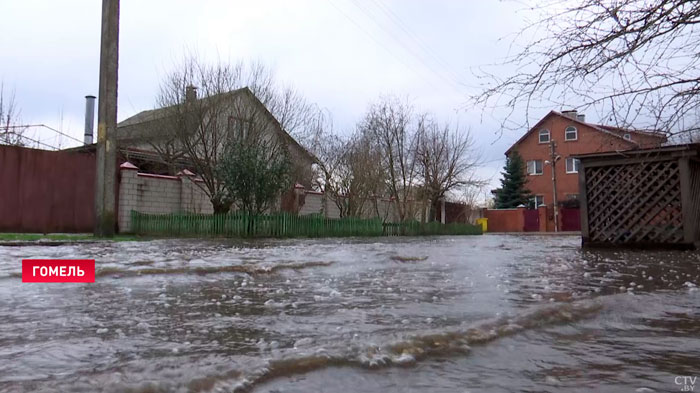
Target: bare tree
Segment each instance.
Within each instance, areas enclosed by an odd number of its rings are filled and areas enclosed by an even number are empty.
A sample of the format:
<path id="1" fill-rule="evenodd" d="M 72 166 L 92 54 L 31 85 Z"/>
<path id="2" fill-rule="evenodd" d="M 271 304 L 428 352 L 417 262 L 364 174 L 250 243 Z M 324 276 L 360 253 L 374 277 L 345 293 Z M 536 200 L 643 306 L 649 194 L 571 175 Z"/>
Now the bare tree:
<path id="1" fill-rule="evenodd" d="M 379 205 L 381 196 L 385 193 L 387 180 L 387 171 L 382 165 L 381 150 L 366 136 L 357 131 L 351 138 L 348 144 L 347 164 L 354 180 L 348 186 L 348 215 L 353 216 L 362 216 L 371 215 L 386 220 L 389 211 L 381 211 Z"/>
<path id="2" fill-rule="evenodd" d="M 173 174 L 184 166 L 190 167 L 203 181 L 200 185 L 210 199 L 216 213 L 227 212 L 233 201 L 224 186 L 217 178 L 217 166 L 231 140 L 255 133 L 276 134 L 269 129 L 275 122 L 285 131 L 310 144 L 318 139 L 326 124 L 326 115 L 314 105 L 310 104 L 293 88 L 278 86 L 271 71 L 260 63 L 247 64 L 240 62 L 234 64 L 206 62 L 192 54 L 184 58 L 162 82 L 157 102 L 161 114 L 148 122 L 148 143 Z M 309 185 L 311 177 L 310 169 L 303 166 L 299 160 L 292 159 L 291 177 L 295 180 Z M 263 145 L 270 146 L 291 141 L 274 141 L 268 138 Z M 289 139 L 289 134 L 276 136 Z M 262 106 L 250 103 L 261 101 Z"/>
<path id="3" fill-rule="evenodd" d="M 21 126 L 20 115 L 20 111 L 16 104 L 14 92 L 12 92 L 8 95 L 5 95 L 4 83 L 0 83 L 0 144 L 20 146 L 24 146 L 23 132 L 25 131 L 26 127 Z"/>
<path id="4" fill-rule="evenodd" d="M 469 131 L 459 129 L 459 127 L 452 128 L 447 124 L 441 126 L 435 121 L 424 115 L 419 122 L 419 141 L 416 148 L 416 156 L 422 177 L 422 191 L 425 199 L 431 202 L 429 220 L 434 220 L 440 205 L 440 200 L 446 197 L 448 193 L 469 185 L 475 185 L 474 170 L 478 167 L 480 160 L 478 155 L 473 149 L 473 143 Z"/>
<path id="5" fill-rule="evenodd" d="M 316 186 L 338 207 L 341 217 L 354 216 L 359 216 L 376 208 L 376 200 L 382 193 L 385 183 L 384 171 L 381 165 L 381 156 L 378 149 L 374 148 L 370 140 L 357 132 L 349 138 L 345 139 L 333 134 L 323 136 L 318 145 L 317 152 L 319 175 L 316 179 Z"/>
<path id="6" fill-rule="evenodd" d="M 663 131 L 670 135 L 692 132 L 700 129 L 700 39 L 700 2 L 680 0 L 550 0 L 543 2 L 539 1 L 532 7 L 537 14 L 536 21 L 520 32 L 519 38 L 530 37 L 520 52 L 480 75 L 485 82 L 483 92 L 471 98 L 488 108 L 505 107 L 509 114 L 504 117 L 503 126 L 523 124 L 512 119 L 516 107 L 528 111 L 539 103 L 566 105 L 578 104 L 581 109 L 592 108 L 598 111 L 600 118 L 619 127 L 634 127 Z"/>
<path id="7" fill-rule="evenodd" d="M 418 140 L 418 125 L 415 119 L 412 106 L 394 97 L 387 96 L 380 99 L 378 103 L 372 105 L 359 125 L 359 131 L 377 146 L 381 155 L 382 166 L 386 172 L 386 188 L 389 195 L 395 202 L 399 219 L 403 221 L 412 217 L 418 177 L 418 164 L 415 153 Z"/>
<path id="8" fill-rule="evenodd" d="M 219 94 L 247 87 L 262 103 L 284 130 L 288 133 L 308 151 L 313 153 L 319 142 L 319 137 L 323 135 L 330 123 L 330 116 L 316 105 L 308 102 L 299 91 L 290 86 L 285 86 L 277 82 L 271 69 L 259 62 L 246 63 L 242 61 L 230 64 L 222 62 L 208 63 L 195 54 L 189 54 L 173 67 L 173 71 L 169 74 L 163 84 L 168 89 L 177 85 L 183 89 L 190 85 L 196 87 L 200 96 L 205 96 L 212 90 Z M 178 137 L 166 133 L 151 146 L 171 170 L 176 170 L 185 153 L 178 144 Z M 222 86 L 213 89 L 209 86 L 200 86 L 202 70 L 216 68 L 224 75 L 215 81 Z M 164 101 L 161 96 L 157 102 L 157 106 L 170 105 L 178 99 L 184 98 L 183 93 L 178 93 L 183 97 L 169 97 Z M 183 87 L 185 81 L 190 84 Z"/>
<path id="9" fill-rule="evenodd" d="M 464 205 L 464 211 L 463 213 L 468 223 L 474 223 L 475 219 L 479 217 L 480 204 L 488 206 L 488 200 L 480 200 L 480 197 L 485 199 L 485 188 L 489 185 L 487 181 L 482 180 L 472 177 L 471 181 L 465 186 L 461 188 L 461 192 L 457 196 L 457 200 Z"/>
<path id="10" fill-rule="evenodd" d="M 254 104 L 254 99 L 249 90 L 239 88 L 241 79 L 240 68 L 221 64 L 211 65 L 193 60 L 187 62 L 173 73 L 162 83 L 157 105 L 163 109 L 163 115 L 151 122 L 151 145 L 172 164 L 176 158 L 184 158 L 202 181 L 196 183 L 208 196 L 216 213 L 226 213 L 234 201 L 225 185 L 219 178 L 217 171 L 221 159 L 233 140 L 242 140 L 264 136 L 265 146 L 276 146 L 280 143 L 279 136 L 271 130 L 273 120 L 265 108 Z"/>
<path id="11" fill-rule="evenodd" d="M 352 178 L 348 164 L 348 151 L 346 141 L 339 136 L 334 134 L 329 134 L 323 136 L 316 141 L 315 146 L 315 154 L 318 159 L 316 167 L 318 172 L 314 179 L 314 187 L 323 192 L 325 197 L 331 200 L 337 206 L 341 218 L 348 215 L 346 199 Z"/>

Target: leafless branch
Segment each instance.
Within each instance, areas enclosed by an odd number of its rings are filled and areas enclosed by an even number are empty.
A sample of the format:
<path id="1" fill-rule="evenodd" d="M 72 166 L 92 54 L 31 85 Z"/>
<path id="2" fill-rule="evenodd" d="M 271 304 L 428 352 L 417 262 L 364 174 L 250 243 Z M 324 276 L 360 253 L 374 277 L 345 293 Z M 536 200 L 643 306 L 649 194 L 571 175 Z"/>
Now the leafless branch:
<path id="1" fill-rule="evenodd" d="M 502 120 L 502 128 L 520 128 L 524 123 L 513 118 L 516 108 L 524 110 L 526 114 L 538 105 L 567 107 L 574 106 L 581 110 L 594 109 L 605 122 L 618 127 L 663 131 L 670 135 L 692 132 L 700 129 L 698 114 L 700 107 L 700 26 L 700 2 L 683 0 L 580 0 L 575 2 L 560 0 L 538 1 L 532 9 L 537 15 L 537 20 L 521 31 L 516 40 L 525 40 L 525 46 L 517 53 L 500 64 L 483 68 L 477 73 L 482 82 L 483 91 L 471 99 L 486 109 L 506 108 L 507 113 Z"/>

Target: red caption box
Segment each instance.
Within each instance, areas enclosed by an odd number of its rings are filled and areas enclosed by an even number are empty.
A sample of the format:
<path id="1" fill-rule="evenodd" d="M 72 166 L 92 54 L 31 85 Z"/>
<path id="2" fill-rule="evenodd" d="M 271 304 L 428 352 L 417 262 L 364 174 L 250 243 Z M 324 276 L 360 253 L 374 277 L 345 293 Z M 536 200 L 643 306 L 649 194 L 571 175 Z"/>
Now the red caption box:
<path id="1" fill-rule="evenodd" d="M 22 262 L 22 282 L 77 282 L 82 283 L 95 281 L 95 259 L 77 259 L 73 260 L 65 259 L 24 259 Z"/>

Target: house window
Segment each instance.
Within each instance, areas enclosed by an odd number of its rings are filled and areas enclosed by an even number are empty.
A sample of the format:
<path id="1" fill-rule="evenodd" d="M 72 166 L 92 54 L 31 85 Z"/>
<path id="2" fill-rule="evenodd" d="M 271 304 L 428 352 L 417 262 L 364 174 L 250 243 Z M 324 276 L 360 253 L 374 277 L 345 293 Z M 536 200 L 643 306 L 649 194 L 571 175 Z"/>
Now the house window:
<path id="1" fill-rule="evenodd" d="M 573 141 L 577 140 L 577 130 L 574 126 L 570 126 L 566 128 L 565 133 L 565 140 L 568 141 Z"/>
<path id="2" fill-rule="evenodd" d="M 578 173 L 580 164 L 580 160 L 577 159 L 572 157 L 570 157 L 566 159 L 566 173 Z"/>
<path id="3" fill-rule="evenodd" d="M 550 141 L 550 131 L 546 129 L 544 129 L 539 131 L 539 143 L 549 143 Z"/>
<path id="4" fill-rule="evenodd" d="M 250 119 L 246 119 L 233 116 L 228 116 L 228 132 L 232 134 L 235 137 L 243 140 L 248 138 L 249 131 L 252 127 L 252 122 Z"/>
<path id="5" fill-rule="evenodd" d="M 537 195 L 533 197 L 530 200 L 531 205 L 537 208 L 545 205 L 544 200 L 544 196 L 542 195 Z"/>
<path id="6" fill-rule="evenodd" d="M 631 135 L 629 133 L 625 133 L 623 136 L 623 139 L 630 141 L 631 139 Z"/>
<path id="7" fill-rule="evenodd" d="M 527 162 L 527 171 L 528 175 L 542 175 L 543 173 L 543 161 L 541 160 L 533 160 Z"/>

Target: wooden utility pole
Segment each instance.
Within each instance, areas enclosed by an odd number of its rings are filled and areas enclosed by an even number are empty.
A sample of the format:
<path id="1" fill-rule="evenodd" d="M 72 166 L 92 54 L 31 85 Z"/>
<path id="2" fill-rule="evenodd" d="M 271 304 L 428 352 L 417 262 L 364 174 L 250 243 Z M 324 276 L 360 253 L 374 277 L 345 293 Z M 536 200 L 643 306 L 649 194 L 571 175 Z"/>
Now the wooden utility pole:
<path id="1" fill-rule="evenodd" d="M 552 177 L 553 193 L 553 205 L 554 225 L 554 229 L 557 233 L 559 228 L 558 215 L 558 207 L 556 175 L 556 164 L 558 157 L 556 153 L 556 144 L 554 140 L 550 140 L 550 149 Z"/>
<path id="2" fill-rule="evenodd" d="M 119 0 L 102 0 L 102 17 L 99 84 L 97 152 L 96 190 L 95 197 L 95 222 L 94 235 L 102 237 L 112 237 L 115 231 L 116 167 L 116 137 L 118 68 L 119 18 Z"/>

